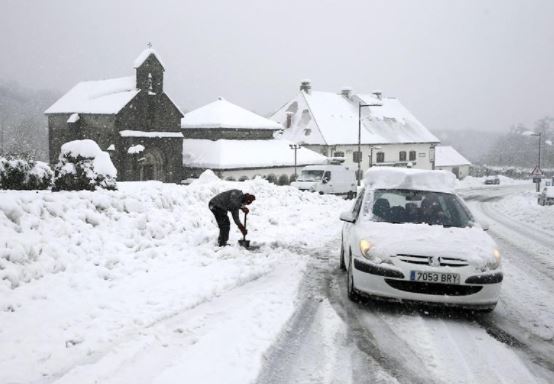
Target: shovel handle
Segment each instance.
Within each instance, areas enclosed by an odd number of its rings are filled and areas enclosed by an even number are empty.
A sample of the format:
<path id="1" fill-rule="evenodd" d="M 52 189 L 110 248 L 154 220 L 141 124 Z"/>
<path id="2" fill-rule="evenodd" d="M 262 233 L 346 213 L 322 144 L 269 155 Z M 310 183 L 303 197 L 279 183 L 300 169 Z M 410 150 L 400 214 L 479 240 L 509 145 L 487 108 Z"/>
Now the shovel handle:
<path id="1" fill-rule="evenodd" d="M 247 214 L 245 211 L 244 213 L 244 228 L 246 229 L 247 218 Z M 245 240 L 246 234 L 243 234 L 243 240 Z"/>

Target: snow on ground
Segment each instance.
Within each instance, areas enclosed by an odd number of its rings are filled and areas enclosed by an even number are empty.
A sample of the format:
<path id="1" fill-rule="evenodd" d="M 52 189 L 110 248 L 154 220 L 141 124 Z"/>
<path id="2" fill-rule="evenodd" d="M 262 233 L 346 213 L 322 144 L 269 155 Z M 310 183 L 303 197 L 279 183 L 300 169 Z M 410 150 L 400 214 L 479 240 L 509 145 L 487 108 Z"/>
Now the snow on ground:
<path id="1" fill-rule="evenodd" d="M 172 185 L 155 182 L 119 183 L 117 191 L 75 192 L 0 192 L 0 322 L 0 382 L 108 382 L 129 382 L 130 372 L 142 367 L 145 382 L 154 382 L 157 374 L 162 382 L 171 377 L 189 378 L 191 382 L 230 382 L 243 383 L 253 380 L 258 373 L 261 357 L 292 313 L 299 283 L 309 257 L 300 250 L 321 247 L 338 236 L 340 225 L 336 217 L 352 203 L 333 197 L 301 192 L 291 187 L 276 187 L 262 180 L 233 183 L 205 177 L 189 186 Z M 248 220 L 248 238 L 265 244 L 257 251 L 247 251 L 236 246 L 216 248 L 217 226 L 207 206 L 209 199 L 217 193 L 230 188 L 238 188 L 256 195 Z M 236 244 L 240 232 L 232 225 L 230 243 Z M 121 356 L 140 363 L 133 368 L 126 365 Z M 171 359 L 153 358 L 163 353 Z"/>
<path id="2" fill-rule="evenodd" d="M 554 232 L 554 205 L 548 206 L 541 206 L 537 204 L 538 193 L 531 191 L 522 191 L 522 192 L 512 194 L 498 201 L 492 203 L 492 207 L 518 221 L 530 224 L 543 229 Z"/>
<path id="3" fill-rule="evenodd" d="M 496 188 L 500 186 L 513 185 L 531 184 L 531 180 L 521 179 L 515 179 L 507 177 L 502 175 L 498 175 L 499 181 L 500 179 L 500 184 L 492 184 L 486 185 L 485 181 L 488 177 L 479 177 L 467 176 L 461 180 L 457 180 L 457 189 L 461 189 L 488 188 Z"/>
<path id="4" fill-rule="evenodd" d="M 492 190 L 481 191 L 481 199 L 470 201 L 469 205 L 478 220 L 486 220 L 490 225 L 490 233 L 498 243 L 503 259 L 503 270 L 505 275 L 499 304 L 493 314 L 496 324 L 512 323 L 518 325 L 519 338 L 534 344 L 539 348 L 541 342 L 551 343 L 554 338 L 554 301 L 551 293 L 554 288 L 552 277 L 554 270 L 554 261 L 552 257 L 554 246 L 554 224 L 552 218 L 554 206 L 538 206 L 537 195 L 533 190 L 534 186 L 530 183 L 526 185 L 515 185 L 511 187 Z"/>

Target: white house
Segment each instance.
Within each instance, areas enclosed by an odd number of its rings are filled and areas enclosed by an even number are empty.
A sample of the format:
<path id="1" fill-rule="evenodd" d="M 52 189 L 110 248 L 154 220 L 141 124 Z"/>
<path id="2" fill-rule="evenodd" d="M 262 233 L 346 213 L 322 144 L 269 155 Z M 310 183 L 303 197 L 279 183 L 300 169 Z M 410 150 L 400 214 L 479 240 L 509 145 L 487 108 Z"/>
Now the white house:
<path id="1" fill-rule="evenodd" d="M 298 95 L 284 105 L 269 118 L 281 124 L 284 128 L 279 137 L 301 144 L 326 156 L 344 157 L 346 166 L 357 169 L 356 158 L 359 134 L 361 145 L 361 168 L 363 172 L 372 166 L 380 165 L 397 166 L 407 166 L 410 162 L 412 167 L 422 169 L 434 169 L 434 148 L 440 141 L 404 107 L 397 98 L 383 97 L 379 91 L 369 94 L 353 94 L 350 89 L 343 89 L 340 93 L 312 91 L 310 81 L 303 81 Z M 370 105 L 361 108 L 361 118 L 359 123 L 359 104 Z"/>
<path id="2" fill-rule="evenodd" d="M 460 154 L 457 150 L 450 146 L 436 146 L 435 149 L 435 168 L 441 170 L 445 170 L 450 171 L 454 173 L 458 179 L 462 179 L 468 175 L 471 164 L 465 157 Z"/>
<path id="3" fill-rule="evenodd" d="M 185 171 L 185 177 L 196 177 L 206 169 L 211 169 L 221 178 L 240 180 L 248 179 L 258 176 L 269 178 L 290 178 L 295 172 L 295 151 L 290 148 L 291 141 L 273 139 L 274 133 L 282 129 L 281 125 L 220 98 L 214 102 L 185 114 L 181 122 L 181 126 L 184 137 L 183 144 L 183 164 Z M 296 151 L 296 167 L 327 163 L 327 157 L 306 148 L 301 148 Z"/>

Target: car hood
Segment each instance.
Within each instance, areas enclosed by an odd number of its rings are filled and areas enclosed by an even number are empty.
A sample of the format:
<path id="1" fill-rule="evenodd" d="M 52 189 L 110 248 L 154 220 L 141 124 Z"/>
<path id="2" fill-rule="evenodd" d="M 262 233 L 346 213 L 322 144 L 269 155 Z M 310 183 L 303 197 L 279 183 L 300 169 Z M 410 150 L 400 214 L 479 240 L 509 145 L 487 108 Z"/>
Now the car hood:
<path id="1" fill-rule="evenodd" d="M 488 234 L 479 227 L 469 227 L 463 228 L 445 227 L 437 225 L 417 224 L 397 224 L 377 222 L 368 222 L 356 227 L 356 235 L 359 239 L 366 239 L 373 243 L 372 252 L 384 259 L 396 254 L 406 254 L 426 256 L 433 256 L 452 257 L 467 260 L 470 265 L 480 268 L 495 260 L 493 252 L 497 245 Z"/>

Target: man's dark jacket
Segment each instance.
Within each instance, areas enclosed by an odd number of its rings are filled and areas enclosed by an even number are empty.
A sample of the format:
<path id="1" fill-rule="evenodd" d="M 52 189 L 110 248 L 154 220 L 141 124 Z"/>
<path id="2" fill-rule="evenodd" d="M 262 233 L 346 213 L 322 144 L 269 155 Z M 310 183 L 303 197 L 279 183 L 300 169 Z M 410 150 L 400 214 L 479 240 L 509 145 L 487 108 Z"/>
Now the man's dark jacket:
<path id="1" fill-rule="evenodd" d="M 234 222 L 239 226 L 241 225 L 239 217 L 239 210 L 244 204 L 243 200 L 244 196 L 243 192 L 237 189 L 233 189 L 221 193 L 212 198 L 209 203 L 210 210 L 212 206 L 220 209 L 226 211 L 230 211 L 232 215 Z"/>

